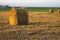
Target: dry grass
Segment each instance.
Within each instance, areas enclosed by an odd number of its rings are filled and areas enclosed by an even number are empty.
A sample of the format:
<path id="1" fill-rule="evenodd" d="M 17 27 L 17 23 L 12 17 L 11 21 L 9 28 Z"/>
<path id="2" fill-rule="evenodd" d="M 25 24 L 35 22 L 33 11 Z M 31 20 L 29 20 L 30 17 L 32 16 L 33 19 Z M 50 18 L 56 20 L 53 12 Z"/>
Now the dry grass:
<path id="1" fill-rule="evenodd" d="M 56 16 L 56 14 L 50 14 L 47 12 L 31 12 L 29 15 L 29 22 L 58 22 L 56 21 L 60 20 L 59 18 L 60 18 L 59 16 Z"/>
<path id="2" fill-rule="evenodd" d="M 58 16 L 55 14 L 50 14 L 47 12 L 29 12 L 29 24 L 28 25 L 24 25 L 14 26 L 9 25 L 9 20 L 8 22 L 9 17 L 8 19 L 9 13 L 10 12 L 4 11 L 6 12 L 1 12 L 0 10 L 0 40 L 60 40 L 60 30 L 59 32 L 60 28 L 60 16 Z"/>

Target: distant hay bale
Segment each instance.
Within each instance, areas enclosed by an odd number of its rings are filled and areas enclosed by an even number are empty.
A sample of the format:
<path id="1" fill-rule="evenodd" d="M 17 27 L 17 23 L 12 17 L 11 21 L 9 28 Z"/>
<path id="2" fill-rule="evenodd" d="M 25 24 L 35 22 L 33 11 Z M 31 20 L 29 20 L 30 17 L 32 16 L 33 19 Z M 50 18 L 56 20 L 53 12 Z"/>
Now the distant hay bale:
<path id="1" fill-rule="evenodd" d="M 16 12 L 17 12 L 15 8 L 14 7 L 10 10 L 9 17 L 9 24 L 12 25 L 17 25 L 18 24 L 17 20 L 17 16 Z"/>
<path id="2" fill-rule="evenodd" d="M 56 13 L 57 16 L 60 16 L 60 10 L 57 10 Z"/>
<path id="3" fill-rule="evenodd" d="M 19 25 L 23 25 L 28 24 L 28 12 L 25 8 L 21 7 L 22 8 L 18 8 L 17 11 L 17 18 L 18 16 L 17 20 L 18 18 L 18 23 Z"/>
<path id="4" fill-rule="evenodd" d="M 49 10 L 49 14 L 53 13 L 55 11 L 51 9 Z"/>
<path id="5" fill-rule="evenodd" d="M 59 14 L 60 12 L 60 10 L 58 10 L 57 9 L 56 14 Z"/>

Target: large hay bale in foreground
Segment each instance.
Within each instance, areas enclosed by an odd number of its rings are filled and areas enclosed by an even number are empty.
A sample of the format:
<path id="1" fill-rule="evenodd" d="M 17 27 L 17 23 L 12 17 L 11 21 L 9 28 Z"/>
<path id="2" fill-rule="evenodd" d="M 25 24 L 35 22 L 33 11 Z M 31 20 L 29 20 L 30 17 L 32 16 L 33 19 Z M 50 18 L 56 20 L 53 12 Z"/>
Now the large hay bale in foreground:
<path id="1" fill-rule="evenodd" d="M 49 10 L 49 14 L 53 13 L 55 11 L 51 9 Z"/>
<path id="2" fill-rule="evenodd" d="M 10 10 L 9 17 L 9 24 L 12 25 L 17 25 L 18 24 L 17 17 L 17 13 L 16 15 L 17 12 L 15 8 L 13 8 Z"/>
<path id="3" fill-rule="evenodd" d="M 22 24 L 23 25 L 28 24 L 28 11 L 24 8 L 18 8 L 17 11 L 17 15 L 18 19 L 17 17 L 18 21 L 18 24 L 21 25 Z"/>

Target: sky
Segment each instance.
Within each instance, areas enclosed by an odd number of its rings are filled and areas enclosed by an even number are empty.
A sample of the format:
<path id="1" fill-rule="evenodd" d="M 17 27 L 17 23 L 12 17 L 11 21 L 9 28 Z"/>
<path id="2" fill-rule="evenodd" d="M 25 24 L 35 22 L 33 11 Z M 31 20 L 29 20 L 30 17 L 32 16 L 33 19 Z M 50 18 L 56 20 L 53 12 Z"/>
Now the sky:
<path id="1" fill-rule="evenodd" d="M 60 0 L 0 0 L 0 5 L 5 5 L 14 6 L 18 6 L 31 7 L 60 7 Z"/>

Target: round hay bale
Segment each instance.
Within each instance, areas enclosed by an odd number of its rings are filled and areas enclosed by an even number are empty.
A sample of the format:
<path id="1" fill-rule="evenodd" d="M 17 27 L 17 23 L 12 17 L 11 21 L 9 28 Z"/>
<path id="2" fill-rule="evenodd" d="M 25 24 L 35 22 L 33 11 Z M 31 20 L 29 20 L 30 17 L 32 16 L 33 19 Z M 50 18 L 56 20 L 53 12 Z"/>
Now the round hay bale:
<path id="1" fill-rule="evenodd" d="M 19 26 L 20 25 L 24 25 L 28 24 L 28 12 L 25 8 L 21 7 L 23 8 L 18 8 L 17 11 L 17 15 L 18 19 L 17 17 L 18 21 Z"/>
<path id="2" fill-rule="evenodd" d="M 60 10 L 57 10 L 56 13 L 59 14 L 60 12 Z"/>
<path id="3" fill-rule="evenodd" d="M 9 24 L 12 25 L 17 25 L 18 24 L 17 17 L 17 13 L 16 15 L 17 12 L 15 8 L 14 7 L 10 10 L 9 15 Z"/>
<path id="4" fill-rule="evenodd" d="M 53 13 L 55 11 L 51 9 L 49 10 L 49 14 Z"/>

